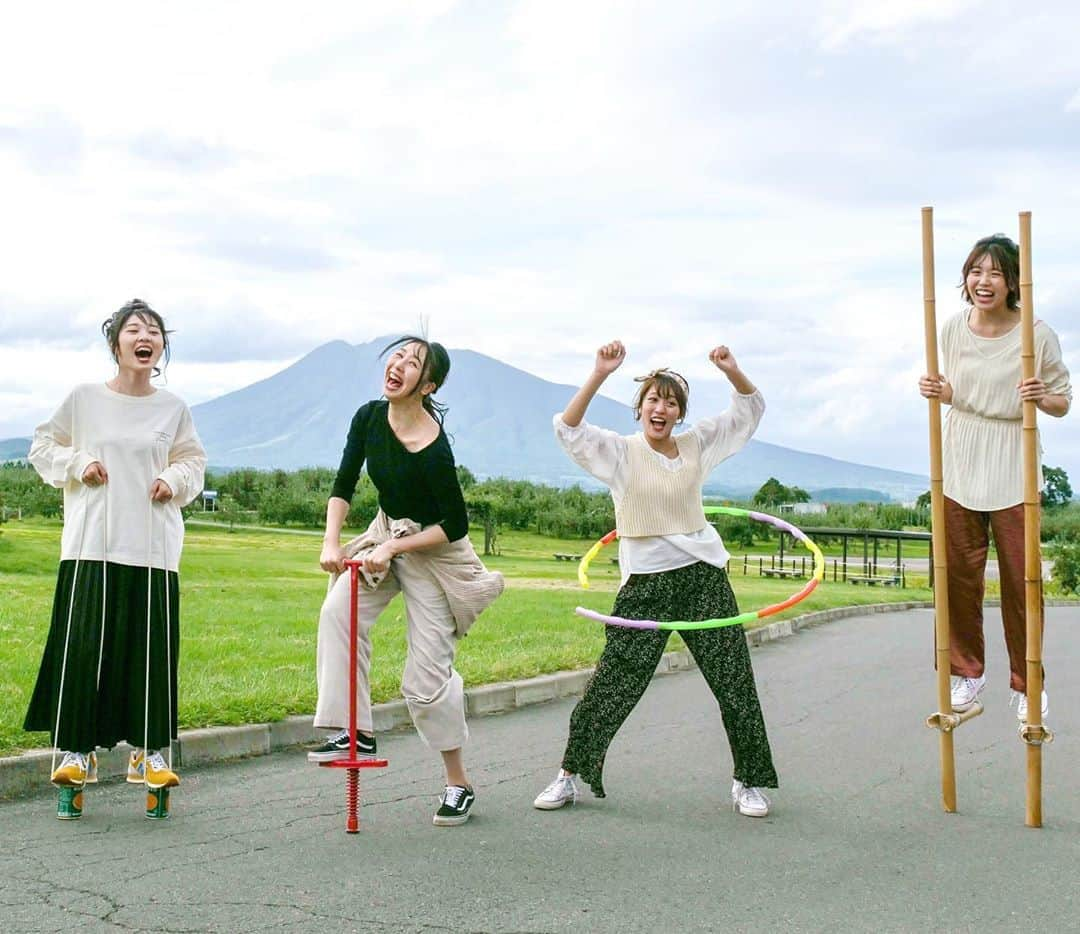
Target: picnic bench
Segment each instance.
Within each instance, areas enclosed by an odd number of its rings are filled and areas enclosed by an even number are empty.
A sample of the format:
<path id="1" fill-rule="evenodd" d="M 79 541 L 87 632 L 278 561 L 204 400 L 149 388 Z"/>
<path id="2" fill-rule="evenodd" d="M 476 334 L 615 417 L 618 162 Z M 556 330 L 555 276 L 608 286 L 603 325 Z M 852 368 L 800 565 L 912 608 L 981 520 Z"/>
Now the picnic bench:
<path id="1" fill-rule="evenodd" d="M 553 557 L 559 561 L 581 562 L 583 556 L 581 555 L 568 553 L 554 553 Z M 619 559 L 613 556 L 610 560 L 611 564 L 616 565 L 619 563 Z"/>
<path id="2" fill-rule="evenodd" d="M 848 576 L 847 579 L 851 584 L 858 584 L 862 583 L 868 586 L 875 586 L 879 584 L 883 586 L 899 586 L 902 579 L 898 576 L 860 576 Z"/>
<path id="3" fill-rule="evenodd" d="M 769 567 L 765 567 L 761 569 L 761 576 L 771 577 L 801 579 L 805 577 L 804 573 L 798 569 Z"/>

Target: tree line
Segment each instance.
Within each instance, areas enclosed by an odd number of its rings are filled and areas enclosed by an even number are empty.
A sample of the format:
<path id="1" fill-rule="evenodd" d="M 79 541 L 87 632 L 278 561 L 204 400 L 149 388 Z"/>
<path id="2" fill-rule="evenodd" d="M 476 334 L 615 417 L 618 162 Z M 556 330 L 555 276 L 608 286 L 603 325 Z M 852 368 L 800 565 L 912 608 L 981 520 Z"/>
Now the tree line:
<path id="1" fill-rule="evenodd" d="M 472 523 L 486 531 L 490 546 L 500 530 L 528 531 L 560 538 L 596 539 L 615 527 L 614 509 L 609 493 L 575 486 L 557 487 L 524 480 L 497 478 L 479 481 L 466 466 L 457 469 Z M 321 527 L 336 472 L 329 468 L 305 468 L 293 471 L 244 469 L 207 473 L 205 487 L 218 493 L 215 510 L 223 521 L 278 526 Z M 929 495 L 912 507 L 891 503 L 849 503 L 828 505 L 826 512 L 804 522 L 813 526 L 861 529 L 929 529 Z M 10 462 L 0 466 L 0 503 L 9 511 L 20 510 L 24 514 L 58 518 L 62 512 L 62 491 L 44 484 L 26 462 Z M 1061 468 L 1046 468 L 1047 492 L 1042 527 L 1044 541 L 1080 543 L 1080 504 L 1072 503 L 1067 475 Z M 768 479 L 744 505 L 775 512 L 781 504 L 810 501 L 807 491 Z M 730 544 L 746 547 L 776 534 L 760 523 L 734 517 L 719 517 L 716 525 Z M 365 528 L 378 510 L 377 492 L 365 472 L 361 474 L 346 523 L 349 528 Z M 203 511 L 201 499 L 184 509 L 188 516 Z"/>

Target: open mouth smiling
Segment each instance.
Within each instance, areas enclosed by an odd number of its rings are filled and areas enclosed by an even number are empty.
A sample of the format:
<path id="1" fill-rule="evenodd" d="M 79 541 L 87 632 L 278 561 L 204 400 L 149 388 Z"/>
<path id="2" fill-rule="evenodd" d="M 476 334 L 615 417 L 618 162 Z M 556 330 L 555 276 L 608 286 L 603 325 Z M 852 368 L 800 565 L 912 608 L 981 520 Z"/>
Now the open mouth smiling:
<path id="1" fill-rule="evenodd" d="M 135 357 L 141 362 L 145 363 L 150 362 L 153 356 L 153 352 L 151 348 L 147 347 L 140 347 L 135 349 Z"/>

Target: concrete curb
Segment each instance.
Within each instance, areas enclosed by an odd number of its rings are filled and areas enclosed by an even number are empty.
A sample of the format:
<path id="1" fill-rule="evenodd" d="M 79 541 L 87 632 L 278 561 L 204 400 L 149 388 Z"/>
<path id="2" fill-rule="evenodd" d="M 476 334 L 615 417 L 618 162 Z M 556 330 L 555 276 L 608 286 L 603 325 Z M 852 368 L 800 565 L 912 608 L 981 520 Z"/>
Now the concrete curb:
<path id="1" fill-rule="evenodd" d="M 326 732 L 313 726 L 311 715 L 298 715 L 272 723 L 187 730 L 182 732 L 172 751 L 175 765 L 189 766 L 269 754 L 282 749 L 317 742 Z M 548 674 L 518 681 L 489 684 L 466 690 L 466 708 L 468 717 L 499 713 L 582 693 L 594 668 Z M 759 646 L 822 624 L 855 616 L 934 607 L 929 601 L 910 601 L 834 608 L 779 621 L 745 632 L 749 646 Z M 0 800 L 39 793 L 48 785 L 52 756 L 51 749 L 28 751 L 18 756 L 0 757 Z M 405 701 L 399 700 L 373 706 L 375 732 L 386 732 L 412 725 Z M 99 752 L 99 775 L 104 781 L 124 777 L 130 748 L 122 743 L 112 750 Z M 664 653 L 655 676 L 689 670 L 696 664 L 687 650 Z M 1080 606 L 1080 601 L 1053 599 L 1045 601 L 1047 606 Z M 986 602 L 987 606 L 998 606 L 999 600 Z"/>

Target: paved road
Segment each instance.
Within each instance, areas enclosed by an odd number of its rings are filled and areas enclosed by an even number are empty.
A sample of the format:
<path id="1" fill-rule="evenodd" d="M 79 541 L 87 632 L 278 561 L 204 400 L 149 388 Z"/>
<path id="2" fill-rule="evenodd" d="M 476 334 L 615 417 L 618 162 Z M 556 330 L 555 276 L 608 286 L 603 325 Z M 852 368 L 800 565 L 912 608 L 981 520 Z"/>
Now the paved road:
<path id="1" fill-rule="evenodd" d="M 1051 717 L 1059 739 L 1044 752 L 1044 829 L 1024 828 L 1024 747 L 1015 734 L 996 610 L 987 612 L 991 677 L 984 713 L 956 735 L 960 814 L 946 815 L 940 809 L 937 735 L 921 724 L 934 705 L 930 611 L 868 616 L 839 621 L 754 650 L 754 658 L 782 782 L 770 818 L 751 821 L 727 809 L 730 762 L 713 702 L 696 671 L 656 680 L 611 749 L 606 776 L 609 797 L 556 812 L 535 812 L 529 802 L 555 771 L 572 703 L 559 702 L 474 721 L 470 756 L 479 796 L 474 819 L 461 828 L 434 828 L 430 819 L 439 785 L 439 769 L 411 732 L 379 738 L 392 767 L 366 778 L 361 835 L 343 833 L 342 776 L 308 766 L 297 753 L 186 772 L 171 821 L 156 825 L 141 818 L 140 791 L 118 783 L 93 790 L 81 823 L 55 821 L 53 795 L 0 805 L 0 927 L 5 931 L 478 931 L 521 932 L 608 931 L 1063 931 L 1080 929 L 1076 876 L 1080 850 L 1080 753 L 1072 735 L 1080 690 L 1071 675 L 1080 665 L 1078 610 L 1052 608 L 1048 610 Z"/>
<path id="2" fill-rule="evenodd" d="M 904 557 L 903 563 L 909 572 L 913 571 L 924 574 L 929 572 L 929 558 L 908 558 Z M 988 559 L 985 574 L 987 580 L 1000 580 L 1000 574 L 997 559 Z M 1050 579 L 1053 564 L 1052 560 L 1042 560 L 1042 575 L 1045 581 Z M 888 565 L 882 561 L 879 566 L 884 564 L 887 569 Z"/>
<path id="3" fill-rule="evenodd" d="M 301 529 L 275 526 L 271 527 L 250 524 L 234 523 L 230 525 L 227 521 L 202 520 L 195 518 L 185 519 L 185 527 L 203 527 L 244 531 L 256 531 L 276 534 L 295 535 L 314 537 L 323 537 L 323 532 L 311 529 Z"/>

